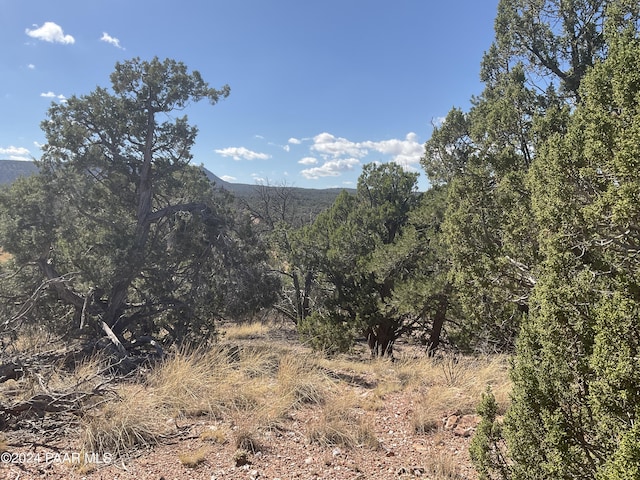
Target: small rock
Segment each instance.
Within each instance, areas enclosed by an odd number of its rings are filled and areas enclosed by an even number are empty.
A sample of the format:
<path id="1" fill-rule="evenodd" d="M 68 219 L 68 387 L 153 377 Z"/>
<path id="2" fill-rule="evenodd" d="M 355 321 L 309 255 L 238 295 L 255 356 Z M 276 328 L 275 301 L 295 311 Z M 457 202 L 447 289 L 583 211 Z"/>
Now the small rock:
<path id="1" fill-rule="evenodd" d="M 465 415 L 461 417 L 453 429 L 453 434 L 459 436 L 464 437 L 468 437 L 472 435 L 475 429 L 481 420 L 480 416 L 476 415 Z"/>
<path id="2" fill-rule="evenodd" d="M 307 465 L 311 464 L 312 462 L 313 464 L 313 458 L 311 457 L 307 457 L 304 462 Z"/>
<path id="3" fill-rule="evenodd" d="M 332 451 L 332 455 L 335 457 L 340 455 L 342 452 L 343 451 L 339 448 L 334 448 Z"/>
<path id="4" fill-rule="evenodd" d="M 459 419 L 460 418 L 456 415 L 450 415 L 445 421 L 444 429 L 447 430 L 453 430 L 457 424 Z"/>
<path id="5" fill-rule="evenodd" d="M 473 429 L 471 428 L 455 427 L 452 431 L 453 434 L 457 436 L 465 438 L 471 436 L 473 432 Z"/>

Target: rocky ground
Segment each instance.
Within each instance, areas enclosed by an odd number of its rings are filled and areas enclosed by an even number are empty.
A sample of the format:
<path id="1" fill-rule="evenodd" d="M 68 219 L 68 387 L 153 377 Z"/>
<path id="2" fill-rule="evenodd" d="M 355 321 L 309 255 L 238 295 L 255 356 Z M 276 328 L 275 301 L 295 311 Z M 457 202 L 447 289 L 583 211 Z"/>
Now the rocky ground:
<path id="1" fill-rule="evenodd" d="M 307 438 L 305 427 L 317 413 L 311 410 L 298 413 L 292 418 L 284 431 L 268 432 L 262 435 L 254 452 L 247 450 L 246 463 L 238 457 L 238 446 L 229 441 L 221 445 L 206 439 L 202 433 L 212 429 L 233 429 L 239 426 L 215 422 L 202 421 L 181 426 L 182 434 L 152 449 L 136 452 L 132 457 L 115 461 L 111 459 L 91 458 L 84 468 L 74 463 L 74 455 L 82 456 L 81 450 L 70 438 L 46 445 L 23 445 L 17 448 L 10 448 L 0 467 L 0 477 L 6 479 L 122 479 L 149 480 L 216 479 L 370 479 L 426 478 L 435 479 L 476 479 L 470 464 L 467 449 L 475 421 L 474 417 L 460 417 L 465 427 L 455 428 L 454 416 L 444 421 L 441 429 L 426 435 L 414 434 L 408 419 L 414 405 L 401 395 L 395 395 L 375 417 L 375 433 L 380 443 L 378 448 L 364 447 L 349 448 L 311 443 Z M 194 466 L 186 466 L 180 461 L 185 455 L 202 456 Z"/>
<path id="2" fill-rule="evenodd" d="M 275 422 L 258 426 L 250 409 L 227 415 L 193 415 L 167 419 L 167 433 L 155 445 L 133 447 L 127 455 L 116 458 L 107 452 L 97 454 L 83 451 L 79 433 L 72 429 L 53 437 L 39 438 L 36 424 L 31 432 L 23 430 L 5 432 L 5 443 L 0 464 L 0 479 L 133 479 L 137 480 L 236 479 L 400 479 L 404 478 L 447 479 L 477 479 L 470 462 L 468 447 L 479 419 L 473 413 L 463 385 L 449 392 L 454 397 L 437 404 L 440 410 L 436 421 L 418 423 L 416 413 L 425 410 L 429 389 L 436 389 L 435 380 L 430 379 L 417 387 L 380 389 L 383 384 L 380 375 L 366 370 L 349 371 L 348 362 L 334 366 L 340 380 L 332 383 L 330 399 L 291 408 Z M 327 410 L 343 396 L 355 399 L 349 411 L 352 429 L 364 429 L 356 443 L 342 440 L 340 436 L 351 432 L 339 432 L 327 418 Z M 396 374 L 390 361 L 387 375 Z M 419 388 L 425 388 L 425 392 L 417 394 Z"/>

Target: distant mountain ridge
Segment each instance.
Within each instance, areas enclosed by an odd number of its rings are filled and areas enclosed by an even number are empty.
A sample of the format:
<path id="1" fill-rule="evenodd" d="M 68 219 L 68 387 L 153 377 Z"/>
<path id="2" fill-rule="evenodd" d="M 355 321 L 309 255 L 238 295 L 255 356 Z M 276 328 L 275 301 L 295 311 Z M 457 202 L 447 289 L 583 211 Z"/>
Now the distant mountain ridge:
<path id="1" fill-rule="evenodd" d="M 12 183 L 20 177 L 29 176 L 38 172 L 38 170 L 34 162 L 30 161 L 8 160 L 0 160 L 0 185 Z M 247 199 L 256 196 L 260 186 L 256 185 L 226 182 L 204 167 L 201 168 L 209 179 L 218 187 L 232 193 L 237 197 Z M 326 207 L 332 204 L 334 199 L 343 189 L 339 188 L 323 189 L 314 189 L 295 187 L 289 186 L 297 195 L 317 204 L 318 207 Z"/>
<path id="2" fill-rule="evenodd" d="M 0 185 L 11 183 L 20 177 L 29 176 L 38 172 L 36 165 L 31 161 L 7 160 L 0 160 Z"/>

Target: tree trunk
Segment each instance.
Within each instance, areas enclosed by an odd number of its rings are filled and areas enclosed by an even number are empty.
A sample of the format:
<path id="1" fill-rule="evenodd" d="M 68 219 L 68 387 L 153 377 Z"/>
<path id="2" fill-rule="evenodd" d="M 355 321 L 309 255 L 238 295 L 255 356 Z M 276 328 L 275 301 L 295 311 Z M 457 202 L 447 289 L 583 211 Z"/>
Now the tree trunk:
<path id="1" fill-rule="evenodd" d="M 432 356 L 439 347 L 441 334 L 446 318 L 448 307 L 448 294 L 441 294 L 436 297 L 437 306 L 433 321 L 430 337 L 427 344 L 427 355 Z"/>
<path id="2" fill-rule="evenodd" d="M 302 307 L 302 311 L 303 319 L 309 316 L 310 312 L 310 297 L 313 279 L 314 275 L 313 272 L 307 272 L 305 276 L 305 282 L 304 287 Z"/>
<path id="3" fill-rule="evenodd" d="M 117 333 L 121 333 L 121 328 L 118 328 L 117 323 L 125 304 L 129 288 L 143 264 L 150 226 L 150 215 L 152 211 L 152 200 L 153 196 L 152 181 L 152 156 L 155 125 L 154 111 L 151 97 L 147 103 L 147 129 L 143 159 L 138 187 L 137 220 L 132 250 L 129 252 L 127 265 L 124 264 L 121 278 L 112 288 L 107 309 L 103 317 L 103 322 Z"/>
<path id="4" fill-rule="evenodd" d="M 373 357 L 384 357 L 385 355 L 391 358 L 393 357 L 393 343 L 395 342 L 396 338 L 392 324 L 390 321 L 383 321 L 376 325 L 368 327 L 366 332 L 368 344 Z"/>

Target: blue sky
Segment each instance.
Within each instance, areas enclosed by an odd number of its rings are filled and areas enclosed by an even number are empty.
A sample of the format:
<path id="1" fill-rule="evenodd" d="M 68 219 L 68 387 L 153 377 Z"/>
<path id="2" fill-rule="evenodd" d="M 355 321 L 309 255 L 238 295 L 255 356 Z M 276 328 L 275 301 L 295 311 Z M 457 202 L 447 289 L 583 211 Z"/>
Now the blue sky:
<path id="1" fill-rule="evenodd" d="M 243 183 L 265 182 L 311 188 L 354 187 L 364 163 L 396 161 L 409 170 L 421 172 L 420 186 L 424 189 L 427 184 L 418 162 L 433 126 L 453 107 L 469 108 L 469 99 L 483 90 L 478 77 L 482 55 L 491 45 L 497 0 L 184 0 L 180 2 L 163 0 L 0 0 L 0 159 L 37 159 L 45 139 L 39 127 L 51 102 L 60 102 L 73 95 L 87 94 L 99 86 L 109 87 L 109 76 L 116 62 L 134 58 L 173 58 L 200 72 L 213 88 L 229 83 L 232 95 L 213 107 L 205 102 L 191 106 L 185 113 L 199 129 L 193 159 L 227 181 Z"/>

